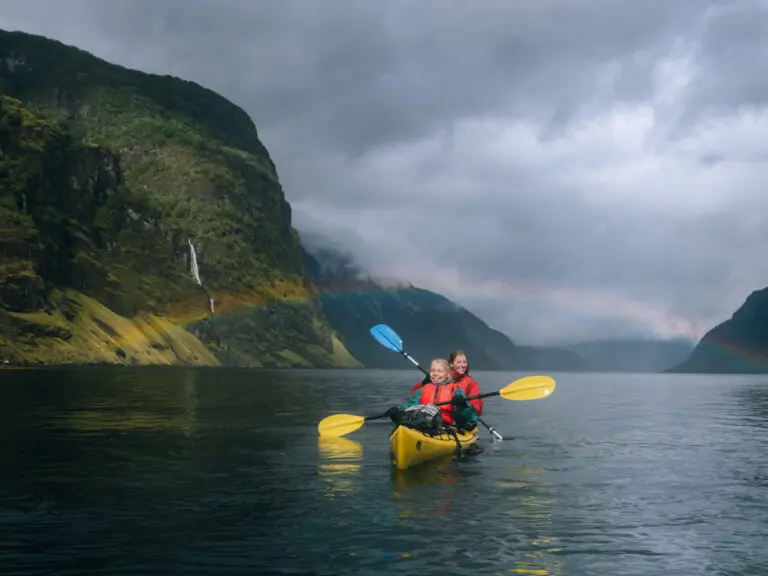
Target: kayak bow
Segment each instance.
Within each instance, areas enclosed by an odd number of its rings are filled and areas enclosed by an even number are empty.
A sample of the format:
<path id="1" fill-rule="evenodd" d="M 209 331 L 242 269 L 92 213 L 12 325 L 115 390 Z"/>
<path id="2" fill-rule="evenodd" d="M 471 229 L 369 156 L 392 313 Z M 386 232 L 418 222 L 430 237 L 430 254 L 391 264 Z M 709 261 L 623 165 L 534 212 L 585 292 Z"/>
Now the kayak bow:
<path id="1" fill-rule="evenodd" d="M 394 464 L 400 469 L 406 469 L 456 452 L 457 447 L 456 440 L 450 433 L 443 432 L 435 437 L 404 426 L 397 426 L 390 437 L 390 446 Z M 462 450 L 466 450 L 477 442 L 480 433 L 476 428 L 470 432 L 458 432 L 457 436 Z"/>

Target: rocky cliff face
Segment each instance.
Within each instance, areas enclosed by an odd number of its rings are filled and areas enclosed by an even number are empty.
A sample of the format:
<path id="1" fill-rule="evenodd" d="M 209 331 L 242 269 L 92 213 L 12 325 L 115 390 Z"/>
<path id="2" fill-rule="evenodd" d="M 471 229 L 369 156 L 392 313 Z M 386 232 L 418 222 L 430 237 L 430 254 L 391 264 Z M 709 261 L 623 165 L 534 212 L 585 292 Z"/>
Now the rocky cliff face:
<path id="1" fill-rule="evenodd" d="M 768 373 L 768 287 L 751 293 L 744 303 L 729 319 L 710 330 L 700 341 L 687 359 L 670 370 L 670 372 L 721 373 Z"/>
<path id="2" fill-rule="evenodd" d="M 218 364 L 216 359 L 193 335 L 153 314 L 165 302 L 202 295 L 174 254 L 166 229 L 153 223 L 150 210 L 126 190 L 116 156 L 100 146 L 85 146 L 74 140 L 65 125 L 55 123 L 23 107 L 21 102 L 0 93 L 0 320 L 0 359 L 18 362 L 64 363 L 73 362 Z M 155 297 L 153 285 L 168 285 L 158 301 Z M 134 266 L 142 266 L 142 277 L 137 276 Z"/>
<path id="3" fill-rule="evenodd" d="M 50 304 L 54 289 L 72 289 L 131 321 L 146 312 L 188 332 L 214 354 L 205 361 L 255 366 L 359 366 L 339 342 L 325 317 L 301 256 L 299 241 L 274 166 L 250 119 L 242 110 L 220 96 L 193 83 L 166 76 L 149 75 L 110 64 L 80 50 L 38 36 L 0 31 L 0 91 L 24 102 L 4 122 L 5 181 L 0 194 L 3 210 L 0 232 L 6 256 L 0 291 L 4 313 L 37 313 Z M 203 289 L 195 285 L 188 271 L 190 254 L 189 239 L 195 247 Z M 35 335 L 29 337 L 31 347 L 14 351 L 15 357 L 45 361 L 42 351 L 31 357 Z M 5 321 L 5 341 L 16 339 Z M 211 318 L 207 297 L 211 295 L 215 312 Z M 63 315 L 62 326 L 72 321 Z"/>

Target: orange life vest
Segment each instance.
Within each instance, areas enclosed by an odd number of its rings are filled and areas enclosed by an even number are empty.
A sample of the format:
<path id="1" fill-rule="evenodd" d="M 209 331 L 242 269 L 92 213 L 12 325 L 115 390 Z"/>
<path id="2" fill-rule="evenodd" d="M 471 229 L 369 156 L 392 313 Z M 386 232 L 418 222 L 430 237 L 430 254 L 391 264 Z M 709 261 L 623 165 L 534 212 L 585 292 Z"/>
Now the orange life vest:
<path id="1" fill-rule="evenodd" d="M 459 387 L 455 382 L 437 385 L 430 383 L 422 386 L 419 401 L 420 404 L 437 404 L 435 403 L 450 401 Z M 451 404 L 439 405 L 444 423 L 451 425 L 455 423 L 452 415 L 453 408 Z"/>

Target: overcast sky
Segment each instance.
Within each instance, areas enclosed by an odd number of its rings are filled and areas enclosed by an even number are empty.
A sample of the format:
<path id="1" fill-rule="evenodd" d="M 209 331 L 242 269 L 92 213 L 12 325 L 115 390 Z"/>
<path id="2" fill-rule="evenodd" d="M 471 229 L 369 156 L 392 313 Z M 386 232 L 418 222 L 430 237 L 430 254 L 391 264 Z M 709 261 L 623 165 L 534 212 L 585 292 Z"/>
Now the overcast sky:
<path id="1" fill-rule="evenodd" d="M 119 64 L 196 81 L 226 96 L 249 112 L 275 162 L 299 231 L 319 233 L 350 250 L 376 274 L 406 279 L 449 296 L 522 344 L 619 335 L 648 334 L 697 336 L 729 316 L 753 290 L 768 285 L 767 177 L 768 139 L 768 3 L 756 0 L 472 0 L 411 1 L 203 0 L 3 0 L 0 27 L 42 34 L 74 45 Z"/>

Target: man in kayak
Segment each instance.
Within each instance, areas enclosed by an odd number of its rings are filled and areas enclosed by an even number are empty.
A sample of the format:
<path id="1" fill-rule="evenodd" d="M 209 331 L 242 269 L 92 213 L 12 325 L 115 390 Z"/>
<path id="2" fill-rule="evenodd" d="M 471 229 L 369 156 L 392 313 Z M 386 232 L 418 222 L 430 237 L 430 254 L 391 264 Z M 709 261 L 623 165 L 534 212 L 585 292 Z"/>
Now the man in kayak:
<path id="1" fill-rule="evenodd" d="M 449 361 L 452 375 L 454 380 L 464 392 L 466 396 L 476 396 L 480 394 L 479 384 L 469 374 L 469 366 L 466 354 L 461 350 L 456 350 L 449 355 Z M 469 401 L 479 417 L 482 415 L 483 407 L 483 400 L 479 398 Z M 412 390 L 412 394 L 427 384 L 431 382 L 431 376 L 427 375 L 422 382 L 416 384 Z"/>
<path id="2" fill-rule="evenodd" d="M 395 423 L 399 423 L 403 417 L 404 411 L 413 406 L 434 404 L 444 402 L 449 403 L 439 406 L 443 424 L 467 430 L 472 430 L 477 426 L 478 415 L 474 407 L 467 401 L 465 392 L 453 379 L 450 364 L 444 359 L 435 359 L 431 362 L 429 374 L 431 382 L 426 384 L 419 384 L 406 402 L 398 407 L 392 407 L 386 413 Z"/>

